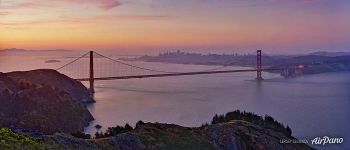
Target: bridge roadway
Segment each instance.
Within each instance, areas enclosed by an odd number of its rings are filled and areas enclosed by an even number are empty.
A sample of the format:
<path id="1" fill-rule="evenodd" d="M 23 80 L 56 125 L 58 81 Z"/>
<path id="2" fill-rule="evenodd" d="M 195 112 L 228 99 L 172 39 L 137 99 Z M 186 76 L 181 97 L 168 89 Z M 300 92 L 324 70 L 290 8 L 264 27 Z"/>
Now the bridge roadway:
<path id="1" fill-rule="evenodd" d="M 177 72 L 171 73 L 156 74 L 148 75 L 140 75 L 128 76 L 110 77 L 101 77 L 95 78 L 92 80 L 110 80 L 127 79 L 144 78 L 159 77 L 176 76 L 183 76 L 192 75 L 209 74 L 214 74 L 229 73 L 246 72 L 255 72 L 259 70 L 255 69 L 247 69 L 245 70 L 234 70 L 216 71 L 209 71 L 191 72 L 183 72 L 175 73 Z M 75 80 L 82 81 L 90 81 L 90 78 L 83 78 L 79 79 L 77 79 Z M 269 71 L 280 70 L 282 69 L 263 69 L 260 71 Z"/>

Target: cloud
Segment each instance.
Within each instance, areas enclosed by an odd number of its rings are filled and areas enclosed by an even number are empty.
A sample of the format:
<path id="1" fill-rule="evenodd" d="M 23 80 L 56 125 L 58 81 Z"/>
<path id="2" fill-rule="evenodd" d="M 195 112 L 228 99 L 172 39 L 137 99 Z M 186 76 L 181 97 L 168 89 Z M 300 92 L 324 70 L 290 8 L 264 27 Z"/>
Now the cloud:
<path id="1" fill-rule="evenodd" d="M 319 2 L 319 0 L 292 0 L 290 1 L 299 2 L 306 3 Z"/>
<path id="2" fill-rule="evenodd" d="M 119 0 L 61 0 L 69 4 L 80 4 L 89 3 L 95 5 L 100 8 L 104 10 L 108 10 L 122 5 L 121 1 Z"/>
<path id="3" fill-rule="evenodd" d="M 6 16 L 12 14 L 9 12 L 0 12 L 0 16 Z"/>
<path id="4" fill-rule="evenodd" d="M 26 1 L 17 2 L 15 1 L 11 2 L 7 2 L 6 5 L 1 6 L 4 8 L 13 9 L 30 8 L 49 7 L 47 8 L 58 7 L 63 7 L 67 5 L 78 5 L 85 4 L 94 5 L 99 8 L 103 10 L 108 10 L 122 5 L 123 4 L 119 1 L 121 0 L 62 0 L 58 1 L 38 0 L 24 0 Z"/>
<path id="5" fill-rule="evenodd" d="M 173 18 L 172 16 L 162 15 L 114 15 L 110 16 L 100 16 L 93 19 L 100 20 L 137 20 L 141 21 L 145 20 L 143 21 L 152 20 L 163 20 Z"/>
<path id="6" fill-rule="evenodd" d="M 115 0 L 98 0 L 100 3 L 100 8 L 104 9 L 105 10 L 111 9 L 115 7 L 117 7 L 123 4 L 119 1 Z"/>
<path id="7" fill-rule="evenodd" d="M 193 2 L 198 3 L 217 4 L 219 4 L 232 7 L 258 7 L 262 6 L 262 7 L 266 6 L 284 4 L 288 3 L 305 4 L 311 4 L 316 3 L 322 1 L 320 0 L 192 0 Z"/>
<path id="8" fill-rule="evenodd" d="M 108 16 L 99 16 L 76 18 L 66 17 L 62 16 L 58 18 L 49 20 L 42 20 L 22 21 L 2 22 L 0 20 L 0 26 L 14 27 L 15 26 L 35 25 L 50 24 L 55 24 L 59 23 L 66 24 L 75 24 L 86 25 L 100 23 L 104 21 L 122 21 L 129 20 L 142 21 L 163 20 L 173 18 L 172 16 L 160 15 L 112 15 Z"/>
<path id="9" fill-rule="evenodd" d="M 67 19 L 53 19 L 51 20 L 42 20 L 24 21 L 14 21 L 8 22 L 10 21 L 4 22 L 0 22 L 0 26 L 12 26 L 10 27 L 16 26 L 33 25 L 51 24 L 63 23 L 64 24 L 84 24 L 92 23 L 94 22 L 85 20 Z"/>

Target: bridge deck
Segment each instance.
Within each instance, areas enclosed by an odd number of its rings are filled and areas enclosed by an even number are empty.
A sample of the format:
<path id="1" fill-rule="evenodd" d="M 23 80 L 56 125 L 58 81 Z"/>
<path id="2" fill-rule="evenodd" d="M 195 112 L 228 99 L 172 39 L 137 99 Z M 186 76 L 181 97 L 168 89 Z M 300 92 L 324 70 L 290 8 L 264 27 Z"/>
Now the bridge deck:
<path id="1" fill-rule="evenodd" d="M 109 77 L 104 77 L 94 78 L 94 80 L 110 80 L 127 79 L 144 78 L 159 77 L 176 76 L 182 76 L 193 75 L 208 74 L 212 74 L 229 73 L 246 72 L 255 72 L 258 70 L 256 69 L 249 69 L 245 70 L 234 70 L 216 71 L 210 71 L 192 72 L 174 73 L 155 74 L 151 75 L 143 75 L 127 76 Z M 89 78 L 83 78 L 81 79 L 77 79 L 75 80 L 82 81 L 88 81 L 91 79 Z M 262 71 L 268 71 L 279 70 L 281 69 L 262 69 Z"/>

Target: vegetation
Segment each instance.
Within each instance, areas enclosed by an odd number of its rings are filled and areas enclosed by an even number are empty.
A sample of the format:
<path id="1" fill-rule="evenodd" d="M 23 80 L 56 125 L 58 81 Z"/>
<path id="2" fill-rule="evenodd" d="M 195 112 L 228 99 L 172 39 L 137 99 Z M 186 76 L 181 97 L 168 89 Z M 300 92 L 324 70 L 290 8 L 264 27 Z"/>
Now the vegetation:
<path id="1" fill-rule="evenodd" d="M 76 133 L 72 133 L 71 135 L 77 138 L 86 139 L 91 139 L 91 135 L 90 134 L 86 134 L 81 132 L 74 132 Z"/>
<path id="2" fill-rule="evenodd" d="M 10 150 L 15 149 L 44 149 L 44 145 L 40 142 L 37 140 L 27 136 L 17 134 L 11 131 L 10 129 L 6 128 L 0 128 L 0 149 L 2 150 L 6 150 L 6 149 Z"/>
<path id="3" fill-rule="evenodd" d="M 280 131 L 290 137 L 291 137 L 292 132 L 290 127 L 288 126 L 285 127 L 282 123 L 280 123 L 270 116 L 269 115 L 265 115 L 265 117 L 259 116 L 258 115 L 254 113 L 236 110 L 237 111 L 230 112 L 225 115 L 218 115 L 216 114 L 213 118 L 211 123 L 214 124 L 226 122 L 233 120 L 240 120 L 247 121 L 265 128 L 271 128 L 275 130 Z"/>
<path id="4" fill-rule="evenodd" d="M 215 149 L 214 145 L 207 138 L 201 134 L 200 130 L 188 128 L 185 128 L 176 126 L 160 124 L 154 123 L 156 124 L 148 125 L 144 126 L 145 131 L 138 135 L 142 140 L 142 141 L 145 145 L 145 149 L 157 149 L 178 150 L 176 149 L 185 150 L 199 149 L 202 150 L 210 150 Z"/>
<path id="5" fill-rule="evenodd" d="M 100 132 L 96 132 L 95 134 L 95 138 L 102 138 L 107 137 L 114 136 L 121 133 L 125 133 L 130 131 L 134 129 L 127 123 L 124 127 L 122 126 L 117 125 L 116 127 L 109 127 L 105 133 Z"/>
<path id="6" fill-rule="evenodd" d="M 214 124 L 227 122 L 233 120 L 241 120 L 249 122 L 262 127 L 264 128 L 276 130 L 281 132 L 287 136 L 291 137 L 292 133 L 291 129 L 289 126 L 285 126 L 277 121 L 272 117 L 268 115 L 266 115 L 263 117 L 258 115 L 254 113 L 237 110 L 236 111 L 230 112 L 224 115 L 218 115 L 216 114 L 213 118 L 211 124 Z M 109 127 L 105 133 L 101 132 L 96 132 L 95 134 L 95 138 L 103 138 L 107 137 L 114 136 L 121 133 L 125 133 L 133 130 L 133 128 L 128 124 L 124 126 Z M 141 121 L 137 121 L 136 128 L 145 124 L 145 123 Z M 77 134 L 73 136 L 76 136 L 80 138 L 84 138 L 86 136 Z M 203 128 L 209 125 L 210 124 L 206 123 L 199 128 Z"/>
<path id="7" fill-rule="evenodd" d="M 136 123 L 136 127 L 134 128 L 137 128 L 145 124 L 144 122 L 140 120 L 141 121 L 139 121 Z"/>
<path id="8" fill-rule="evenodd" d="M 96 129 L 101 129 L 102 127 L 102 126 L 98 124 L 96 125 L 95 126 Z"/>

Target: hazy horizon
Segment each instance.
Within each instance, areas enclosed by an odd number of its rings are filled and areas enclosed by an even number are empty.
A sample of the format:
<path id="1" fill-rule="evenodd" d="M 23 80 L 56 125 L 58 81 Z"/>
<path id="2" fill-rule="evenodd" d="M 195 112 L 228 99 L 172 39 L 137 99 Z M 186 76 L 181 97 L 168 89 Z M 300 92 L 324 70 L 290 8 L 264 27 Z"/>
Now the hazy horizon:
<path id="1" fill-rule="evenodd" d="M 14 47 L 10 48 L 0 49 L 0 51 L 12 49 L 23 50 L 39 52 L 40 51 L 64 51 L 81 52 L 83 53 L 89 51 L 96 51 L 101 52 L 106 54 L 127 55 L 157 55 L 161 53 L 170 52 L 174 52 L 178 51 L 191 53 L 210 54 L 253 54 L 255 55 L 257 49 L 245 50 L 202 50 L 174 49 L 162 49 L 154 50 L 151 49 L 144 51 L 141 52 L 137 50 L 133 51 L 121 50 L 109 50 L 89 49 L 85 49 L 81 50 L 77 49 L 64 49 L 60 48 L 50 49 L 33 49 L 17 48 Z M 312 50 L 301 52 L 293 52 L 289 53 L 277 52 L 266 50 L 262 50 L 264 54 L 275 55 L 305 55 L 313 53 L 321 52 L 336 53 L 349 53 L 350 55 L 350 50 L 336 51 L 322 51 Z"/>

